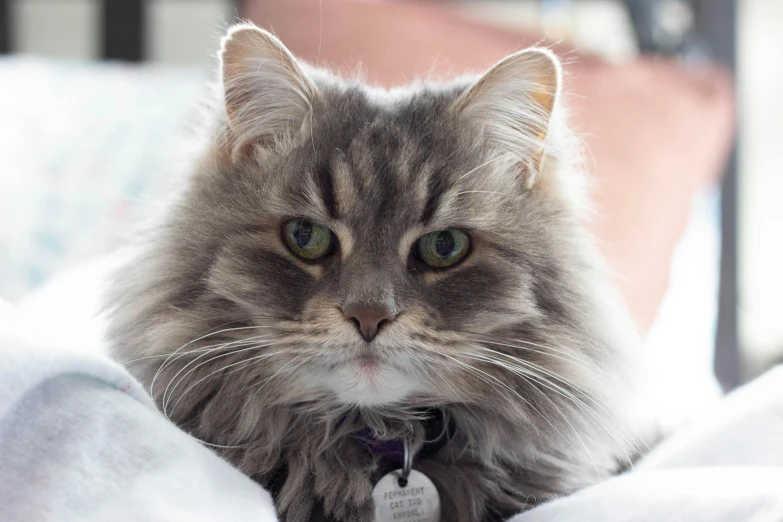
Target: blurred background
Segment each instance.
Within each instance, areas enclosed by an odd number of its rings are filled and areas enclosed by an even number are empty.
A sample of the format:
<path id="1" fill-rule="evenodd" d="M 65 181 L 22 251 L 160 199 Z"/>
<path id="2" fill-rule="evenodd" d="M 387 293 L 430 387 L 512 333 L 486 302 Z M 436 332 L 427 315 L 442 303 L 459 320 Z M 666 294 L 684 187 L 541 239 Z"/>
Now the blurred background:
<path id="1" fill-rule="evenodd" d="M 176 175 L 187 166 L 189 129 L 214 72 L 217 41 L 227 24 L 241 16 L 272 30 L 301 58 L 386 87 L 420 79 L 437 80 L 484 69 L 504 55 L 532 44 L 551 45 L 565 61 L 567 105 L 584 142 L 595 210 L 590 222 L 624 297 L 646 341 L 647 364 L 658 382 L 660 403 L 672 424 L 684 420 L 720 395 L 783 360 L 783 203 L 783 96 L 783 3 L 778 0 L 461 0 L 457 1 L 333 0 L 0 0 L 0 297 L 65 318 L 88 287 L 63 281 L 94 270 L 94 260 L 116 248 L 153 202 L 165 195 Z"/>

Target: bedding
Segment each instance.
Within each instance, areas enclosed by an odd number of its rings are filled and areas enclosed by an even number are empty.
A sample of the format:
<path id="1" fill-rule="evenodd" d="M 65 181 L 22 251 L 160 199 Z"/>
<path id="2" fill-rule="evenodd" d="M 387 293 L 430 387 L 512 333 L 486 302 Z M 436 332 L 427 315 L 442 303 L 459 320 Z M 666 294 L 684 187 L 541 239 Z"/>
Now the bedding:
<path id="1" fill-rule="evenodd" d="M 188 135 L 187 125 L 207 84 L 208 73 L 198 69 L 71 62 L 22 57 L 0 59 L 0 231 L 0 296 L 10 300 L 19 298 L 42 285 L 62 269 L 108 251 L 119 243 L 153 198 L 161 196 L 183 162 L 182 142 Z"/>
<path id="2" fill-rule="evenodd" d="M 58 346 L 48 349 L 30 342 L 30 330 L 37 329 L 17 314 L 9 305 L 0 302 L 0 522 L 57 521 L 245 521 L 251 519 L 260 522 L 276 520 L 271 498 L 265 491 L 161 416 L 145 393 L 120 366 L 99 355 Z"/>
<path id="3" fill-rule="evenodd" d="M 276 520 L 271 498 L 264 490 L 172 424 L 157 411 L 141 386 L 122 368 L 100 353 L 60 344 L 49 345 L 34 336 L 49 319 L 46 313 L 29 316 L 0 301 L 0 518 L 3 522 L 136 520 L 163 521 L 250 520 L 268 522 Z M 779 367 L 728 396 L 714 410 L 671 436 L 628 472 L 566 497 L 551 501 L 513 518 L 511 522 L 662 522 L 772 522 L 783 518 L 783 370 Z"/>

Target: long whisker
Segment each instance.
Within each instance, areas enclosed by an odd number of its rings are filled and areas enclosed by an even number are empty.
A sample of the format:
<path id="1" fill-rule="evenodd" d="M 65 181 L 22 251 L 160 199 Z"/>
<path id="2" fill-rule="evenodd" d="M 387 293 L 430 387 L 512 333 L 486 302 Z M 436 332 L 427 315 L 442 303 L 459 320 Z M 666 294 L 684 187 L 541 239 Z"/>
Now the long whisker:
<path id="1" fill-rule="evenodd" d="M 602 404 L 594 399 L 588 392 L 561 376 L 531 361 L 526 361 L 509 354 L 504 353 L 482 346 L 475 346 L 475 348 L 510 359 L 518 365 L 522 365 L 533 370 L 525 373 L 535 376 L 538 379 L 544 379 L 553 386 L 555 386 L 559 392 L 565 394 L 569 400 L 574 401 L 588 409 L 590 414 L 594 415 L 597 420 L 603 421 L 593 408 L 568 390 L 561 387 L 550 380 L 540 375 L 542 373 L 550 377 L 579 392 L 584 398 L 592 403 L 615 421 L 617 420 L 612 413 L 605 408 Z M 634 440 L 639 438 L 638 436 L 634 437 L 629 436 L 628 433 L 624 433 L 626 439 L 617 438 L 618 441 L 625 440 Z M 641 448 L 635 447 L 638 452 Z M 518 366 L 513 369 L 520 369 Z"/>
<path id="2" fill-rule="evenodd" d="M 480 422 L 480 420 L 476 413 L 472 410 L 468 403 L 464 399 L 464 394 L 460 394 L 453 386 L 449 380 L 439 371 L 433 367 L 429 367 L 449 388 L 453 392 L 456 399 L 467 408 L 470 413 Z"/>
<path id="3" fill-rule="evenodd" d="M 583 369 L 592 373 L 601 372 L 600 367 L 593 361 L 575 356 L 575 355 L 564 350 L 524 340 L 514 339 L 508 339 L 500 340 L 483 334 L 469 333 L 477 337 L 485 337 L 480 342 L 521 349 L 536 353 L 547 355 L 557 359 L 563 360 L 577 364 Z M 528 346 L 519 346 L 510 342 L 514 341 Z M 542 350 L 538 350 L 528 347 L 533 346 Z M 584 366 L 589 365 L 589 367 Z"/>
<path id="4" fill-rule="evenodd" d="M 566 385 L 576 390 L 586 396 L 590 396 L 587 392 L 576 384 L 569 382 L 562 376 L 546 368 L 531 361 L 524 360 L 518 357 L 492 349 L 488 347 L 480 345 L 473 345 L 472 347 L 483 351 L 502 356 L 535 371 L 536 370 L 541 372 L 564 383 Z M 494 345 L 498 343 L 490 343 Z"/>
<path id="5" fill-rule="evenodd" d="M 178 376 L 192 365 L 201 359 L 217 351 L 224 350 L 228 348 L 246 346 L 258 342 L 258 340 L 269 337 L 272 334 L 266 334 L 264 335 L 251 337 L 214 345 L 215 347 L 194 358 L 184 365 L 179 370 L 170 380 L 164 391 L 163 396 L 165 398 L 171 385 Z M 151 395 L 153 391 L 154 379 L 150 386 Z"/>
<path id="6" fill-rule="evenodd" d="M 153 377 L 150 387 L 150 394 L 151 394 L 156 380 L 168 363 L 170 358 L 177 354 L 181 350 L 194 343 L 215 335 L 236 331 L 243 330 L 264 328 L 265 327 L 253 326 L 248 327 L 241 327 L 222 329 L 214 332 L 210 332 L 192 340 L 182 345 L 171 354 L 158 369 Z"/>
<path id="7" fill-rule="evenodd" d="M 211 447 L 222 449 L 242 449 L 247 448 L 250 444 L 230 445 L 222 445 L 210 443 L 197 438 L 193 437 L 199 442 L 204 445 Z"/>
<path id="8" fill-rule="evenodd" d="M 570 401 L 586 415 L 596 421 L 607 433 L 614 440 L 622 445 L 629 441 L 636 451 L 641 451 L 635 442 L 639 437 L 632 437 L 623 429 L 621 423 L 616 423 L 618 428 L 622 430 L 624 436 L 620 436 L 592 407 L 571 392 L 539 374 L 544 373 L 572 388 L 576 389 L 588 400 L 593 403 L 614 421 L 616 420 L 615 416 L 587 393 L 570 383 L 562 377 L 534 363 L 517 358 L 511 355 L 480 346 L 474 348 L 501 356 L 507 359 L 511 359 L 517 366 L 506 363 L 490 356 L 486 356 L 487 360 L 516 374 L 525 374 L 522 376 L 533 378 L 554 392 Z M 633 466 L 628 452 L 626 452 L 626 458 L 631 466 Z M 519 364 L 531 369 L 522 368 Z"/>
<path id="9" fill-rule="evenodd" d="M 257 338 L 250 342 L 250 339 L 240 341 L 236 341 L 222 345 L 196 357 L 185 365 L 170 379 L 169 383 L 164 390 L 161 401 L 163 410 L 165 415 L 168 400 L 172 395 L 181 382 L 200 367 L 213 361 L 220 358 L 240 353 L 265 347 L 272 343 L 257 342 Z M 234 346 L 246 346 L 250 344 L 248 348 L 234 349 L 219 354 L 214 357 L 205 360 L 197 364 L 183 375 L 177 380 L 181 373 L 189 368 L 192 364 L 216 351 L 225 349 Z M 268 337 L 269 336 L 258 336 L 258 338 Z M 174 385 L 169 393 L 169 388 Z"/>
<path id="10" fill-rule="evenodd" d="M 304 356 L 304 353 L 296 356 L 286 363 L 271 376 L 262 381 L 255 386 L 262 385 L 251 395 L 244 401 L 246 405 L 255 397 L 259 394 L 266 384 L 283 372 L 290 364 Z M 301 363 L 297 365 L 288 372 L 287 373 L 294 371 L 302 365 L 306 363 L 314 357 L 314 355 L 308 355 Z M 234 422 L 241 413 L 243 409 L 240 409 L 231 421 Z"/>
<path id="11" fill-rule="evenodd" d="M 598 480 L 601 480 L 601 474 L 598 468 L 598 466 L 592 454 L 584 441 L 572 424 L 568 418 L 550 397 L 534 386 L 532 387 L 538 391 L 539 391 L 540 395 L 549 402 L 568 425 L 581 444 L 593 464 Z M 495 362 L 492 359 L 488 358 L 472 356 L 468 356 L 466 357 L 491 363 Z M 529 379 L 529 376 L 524 374 L 518 374 L 525 379 Z M 546 417 L 542 415 L 553 428 L 554 426 Z M 561 433 L 561 434 L 568 443 L 568 441 Z M 518 393 L 517 395 L 521 397 Z"/>
<path id="12" fill-rule="evenodd" d="M 213 348 L 219 347 L 224 345 L 227 343 L 218 343 L 214 344 L 208 345 L 202 347 L 194 348 L 190 350 L 184 351 L 176 355 L 176 357 L 168 364 L 173 364 L 176 360 L 189 355 L 201 353 L 209 351 Z M 133 359 L 122 362 L 126 365 L 145 360 L 174 356 L 176 352 L 168 352 L 159 354 L 145 356 Z M 252 337 L 247 339 L 253 339 Z"/>
<path id="13" fill-rule="evenodd" d="M 543 367 L 531 361 L 525 361 L 519 358 L 481 346 L 482 350 L 489 351 L 502 356 L 506 358 L 510 358 L 516 362 L 532 368 L 553 378 L 574 389 L 580 393 L 585 400 L 589 401 L 604 414 L 609 417 L 622 433 L 623 437 L 616 435 L 616 432 L 611 431 L 607 424 L 593 408 L 566 390 L 562 390 L 572 396 L 574 401 L 575 399 L 588 408 L 598 422 L 603 424 L 608 433 L 618 442 L 630 442 L 634 450 L 639 453 L 643 453 L 642 449 L 637 443 L 638 440 L 645 448 L 648 452 L 650 449 L 641 437 L 632 428 L 630 432 L 625 428 L 623 423 L 619 422 L 614 413 L 608 410 L 602 403 L 598 401 L 589 393 L 572 382 L 570 382 L 562 376 Z"/>
<path id="14" fill-rule="evenodd" d="M 244 365 L 227 372 L 223 376 L 245 369 L 256 361 L 261 360 L 283 353 L 283 350 L 271 353 L 266 353 L 241 360 L 224 366 L 211 372 L 198 380 L 185 389 L 171 408 L 172 414 L 181 400 L 186 396 L 189 391 L 197 386 L 202 382 L 217 374 L 235 366 Z M 272 345 L 272 343 L 268 344 L 254 346 L 248 349 L 264 348 Z M 246 350 L 239 350 L 229 353 L 232 355 Z M 176 385 L 172 390 L 170 396 L 173 395 L 176 389 Z M 213 361 L 222 356 L 217 356 L 208 362 Z M 185 375 L 181 380 L 185 378 Z"/>
<path id="15" fill-rule="evenodd" d="M 472 373 L 480 377 L 483 376 L 492 380 L 515 395 L 549 424 L 556 431 L 562 436 L 566 442 L 570 445 L 570 441 L 565 437 L 560 432 L 535 406 L 517 392 L 495 377 L 485 372 L 446 354 L 442 354 L 446 357 L 467 369 Z M 489 384 L 495 388 L 491 383 L 485 380 Z"/>
<path id="16" fill-rule="evenodd" d="M 259 393 L 269 382 L 279 375 L 285 370 L 288 365 L 302 357 L 305 354 L 300 354 L 295 357 L 289 361 L 278 370 L 270 377 L 264 380 L 259 388 L 255 393 Z M 286 375 L 294 371 L 301 366 L 306 363 L 314 357 L 314 355 L 308 355 L 298 364 L 289 370 Z"/>

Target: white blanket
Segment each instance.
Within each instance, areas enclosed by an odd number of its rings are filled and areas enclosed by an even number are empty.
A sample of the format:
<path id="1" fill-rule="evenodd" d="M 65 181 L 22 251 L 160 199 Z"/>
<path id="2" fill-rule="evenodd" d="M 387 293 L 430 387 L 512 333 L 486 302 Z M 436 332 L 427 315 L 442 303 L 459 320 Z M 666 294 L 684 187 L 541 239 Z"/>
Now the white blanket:
<path id="1" fill-rule="evenodd" d="M 29 340 L 36 329 L 0 301 L 0 518 L 3 522 L 60 521 L 273 521 L 277 519 L 268 493 L 160 415 L 143 390 L 124 369 L 97 353 L 60 347 L 44 347 Z M 671 521 L 694 522 L 783 521 L 783 367 L 771 372 L 723 400 L 718 409 L 668 439 L 630 472 L 565 498 L 555 500 L 514 518 L 512 522 L 614 522 Z"/>

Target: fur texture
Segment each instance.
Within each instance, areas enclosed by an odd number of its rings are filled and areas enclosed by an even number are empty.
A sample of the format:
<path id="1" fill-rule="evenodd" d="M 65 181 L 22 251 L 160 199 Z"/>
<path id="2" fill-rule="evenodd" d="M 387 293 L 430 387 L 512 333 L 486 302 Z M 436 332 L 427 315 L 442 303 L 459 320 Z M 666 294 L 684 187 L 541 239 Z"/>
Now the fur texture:
<path id="1" fill-rule="evenodd" d="M 289 522 L 325 519 L 356 522 L 373 520 L 372 484 L 396 465 L 375 454 L 355 436 L 368 428 L 379 441 L 413 437 L 416 448 L 424 444 L 423 416 L 439 409 L 451 427 L 445 446 L 413 464 L 433 480 L 442 496 L 444 522 L 471 522 L 501 519 L 555 495 L 565 494 L 609 476 L 633 454 L 635 442 L 626 417 L 634 378 L 631 356 L 637 348 L 635 333 L 601 268 L 590 239 L 580 223 L 578 146 L 567 129 L 559 95 L 560 71 L 556 58 L 546 50 L 531 49 L 506 58 L 481 77 L 383 92 L 298 63 L 276 38 L 250 25 L 231 29 L 222 47 L 222 94 L 208 149 L 165 213 L 134 250 L 133 260 L 117 274 L 110 301 L 113 354 L 147 385 L 164 414 L 274 492 L 281 516 Z M 412 248 L 423 234 L 454 227 L 470 235 L 470 253 L 454 268 L 431 271 L 410 257 Z M 293 255 L 281 238 L 283 224 L 298 217 L 329 227 L 337 239 L 336 253 L 318 262 L 306 262 Z M 383 305 L 397 314 L 368 344 L 341 311 L 351 303 Z"/>

